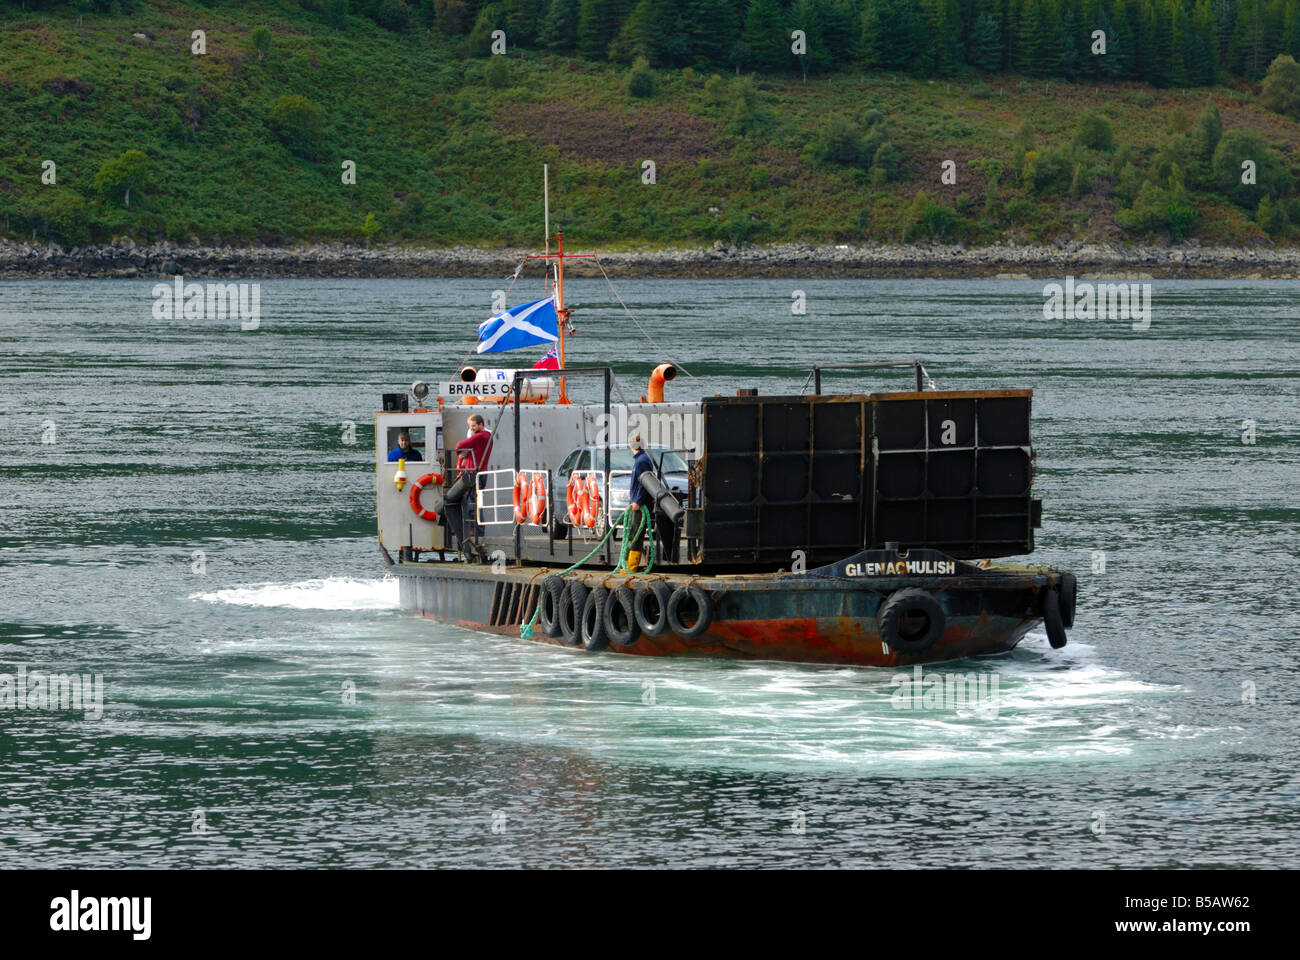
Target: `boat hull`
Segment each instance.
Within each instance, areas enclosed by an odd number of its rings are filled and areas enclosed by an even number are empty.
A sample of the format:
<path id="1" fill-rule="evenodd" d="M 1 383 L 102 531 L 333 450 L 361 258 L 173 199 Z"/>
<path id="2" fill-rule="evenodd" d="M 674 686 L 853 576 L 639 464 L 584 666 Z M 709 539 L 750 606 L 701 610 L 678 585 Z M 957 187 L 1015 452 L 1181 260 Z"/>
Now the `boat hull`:
<path id="1" fill-rule="evenodd" d="M 898 666 L 1009 652 L 1041 619 L 1037 598 L 1052 581 L 1052 572 L 1030 567 L 955 577 L 882 577 L 871 581 L 803 575 L 758 575 L 727 577 L 703 577 L 682 573 L 658 574 L 650 578 L 596 573 L 568 574 L 593 587 L 599 584 L 611 589 L 660 579 L 673 588 L 689 582 L 704 588 L 714 603 L 713 621 L 702 636 L 689 640 L 670 631 L 654 638 L 643 634 L 631 645 L 609 644 L 608 652 L 627 655 L 733 658 L 866 666 Z M 489 566 L 457 563 L 403 562 L 389 566 L 399 581 L 402 607 L 431 619 L 507 636 L 519 636 L 536 609 L 543 578 L 559 572 L 551 567 L 513 566 L 495 574 Z M 946 626 L 938 642 L 924 653 L 908 654 L 893 649 L 882 639 L 876 613 L 885 596 L 904 587 L 919 587 L 934 595 L 944 609 Z M 534 624 L 528 639 L 569 647 L 563 637 L 547 637 L 539 622 Z"/>

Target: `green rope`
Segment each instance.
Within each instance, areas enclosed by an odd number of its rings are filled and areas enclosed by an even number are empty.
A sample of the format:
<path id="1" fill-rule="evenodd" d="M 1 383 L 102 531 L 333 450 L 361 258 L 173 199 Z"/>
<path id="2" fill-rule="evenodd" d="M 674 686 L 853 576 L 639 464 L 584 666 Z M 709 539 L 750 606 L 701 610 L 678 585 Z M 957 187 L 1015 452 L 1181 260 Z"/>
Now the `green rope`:
<path id="1" fill-rule="evenodd" d="M 559 573 L 561 577 L 576 569 L 596 555 L 613 534 L 615 530 L 624 525 L 628 515 L 632 513 L 634 506 L 629 506 L 609 528 L 607 532 L 589 554 Z M 525 639 L 530 638 L 535 624 L 540 614 L 541 602 L 540 597 L 538 603 L 530 619 L 520 626 L 520 636 Z M 620 556 L 619 567 L 624 566 L 628 549 L 628 541 L 625 536 Z M 649 524 L 649 510 L 641 505 L 643 523 Z M 650 555 L 653 564 L 653 542 L 652 540 Z M 639 536 L 641 528 L 640 523 L 636 531 Z"/>

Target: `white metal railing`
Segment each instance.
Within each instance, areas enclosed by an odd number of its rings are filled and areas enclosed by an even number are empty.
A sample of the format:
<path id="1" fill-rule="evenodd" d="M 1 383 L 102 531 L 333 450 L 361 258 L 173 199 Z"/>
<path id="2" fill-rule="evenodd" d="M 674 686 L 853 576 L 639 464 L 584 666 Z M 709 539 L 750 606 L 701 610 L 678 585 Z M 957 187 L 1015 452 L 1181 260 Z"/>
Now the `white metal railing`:
<path id="1" fill-rule="evenodd" d="M 516 473 L 513 469 L 501 469 L 490 471 L 481 471 L 476 476 L 477 521 L 482 526 L 514 524 L 514 489 Z M 532 471 L 518 471 L 527 479 L 528 485 L 522 498 L 526 524 L 540 526 L 546 523 L 550 509 L 550 478 L 548 473 L 542 470 Z M 540 477 L 542 483 L 544 508 L 541 517 L 541 523 L 535 525 L 528 517 L 528 501 L 531 497 L 532 484 L 535 477 Z"/>
<path id="2" fill-rule="evenodd" d="M 483 526 L 507 524 L 513 524 L 513 491 L 515 471 L 511 468 L 489 471 L 482 471 L 476 474 L 476 518 L 479 525 Z"/>
<path id="3" fill-rule="evenodd" d="M 606 522 L 612 524 L 626 508 L 629 501 L 631 470 L 614 470 L 609 473 L 608 499 L 606 499 L 605 471 L 588 469 L 575 471 L 569 476 L 577 478 L 585 484 L 590 476 L 596 478 Z M 563 514 L 562 522 L 573 526 L 567 507 L 567 494 L 568 482 L 566 478 L 564 499 L 557 505 L 557 510 Z M 577 525 L 587 529 L 581 522 Z"/>
<path id="4" fill-rule="evenodd" d="M 609 490 L 610 494 L 607 510 L 608 521 L 612 524 L 627 507 L 630 501 L 630 488 L 633 471 L 629 470 L 612 470 L 610 474 Z M 621 536 L 621 531 L 616 536 Z"/>

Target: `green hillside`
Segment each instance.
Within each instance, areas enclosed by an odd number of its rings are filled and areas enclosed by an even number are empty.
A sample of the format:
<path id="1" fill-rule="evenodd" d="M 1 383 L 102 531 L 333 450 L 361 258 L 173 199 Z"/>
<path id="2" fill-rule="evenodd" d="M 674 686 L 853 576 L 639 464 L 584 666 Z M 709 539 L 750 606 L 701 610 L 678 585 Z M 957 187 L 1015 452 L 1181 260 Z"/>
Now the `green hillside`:
<path id="1" fill-rule="evenodd" d="M 1294 187 L 1300 124 L 1263 106 L 1254 80 L 1194 89 L 1156 89 L 1137 82 L 1074 81 L 967 72 L 944 80 L 865 70 L 812 75 L 634 67 L 511 47 L 504 57 L 462 57 L 464 42 L 408 21 L 395 31 L 327 4 L 253 2 L 235 5 L 83 3 L 36 10 L 0 3 L 0 236 L 81 244 L 121 238 L 179 241 L 340 239 L 430 244 L 535 245 L 541 241 L 541 167 L 552 164 L 552 220 L 582 244 L 667 246 L 683 243 L 940 239 L 965 242 L 1193 238 L 1235 242 L 1300 235 L 1300 202 Z M 1240 183 L 1243 160 L 1256 164 L 1256 183 Z M 205 31 L 206 54 L 191 53 L 195 29 Z M 356 184 L 342 183 L 344 161 L 356 162 Z M 654 161 L 655 184 L 644 183 L 643 161 Z M 258 50 L 252 34 L 261 26 L 270 32 Z M 957 183 L 941 182 L 946 160 Z"/>

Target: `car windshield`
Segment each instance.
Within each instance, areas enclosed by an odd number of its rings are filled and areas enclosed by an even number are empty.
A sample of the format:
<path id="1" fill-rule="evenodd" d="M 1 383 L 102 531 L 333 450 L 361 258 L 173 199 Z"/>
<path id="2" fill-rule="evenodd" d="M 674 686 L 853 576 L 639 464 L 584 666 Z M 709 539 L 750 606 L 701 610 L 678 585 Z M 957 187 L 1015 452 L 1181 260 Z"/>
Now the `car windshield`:
<path id="1" fill-rule="evenodd" d="M 662 456 L 661 471 L 665 473 L 687 473 L 688 467 L 678 454 L 673 451 L 661 448 L 649 448 L 648 452 L 653 462 L 659 464 Z M 610 450 L 613 471 L 631 471 L 633 467 L 633 453 L 629 447 L 615 447 Z M 596 466 L 592 469 L 604 469 L 605 458 L 603 448 L 598 448 L 595 453 Z"/>

